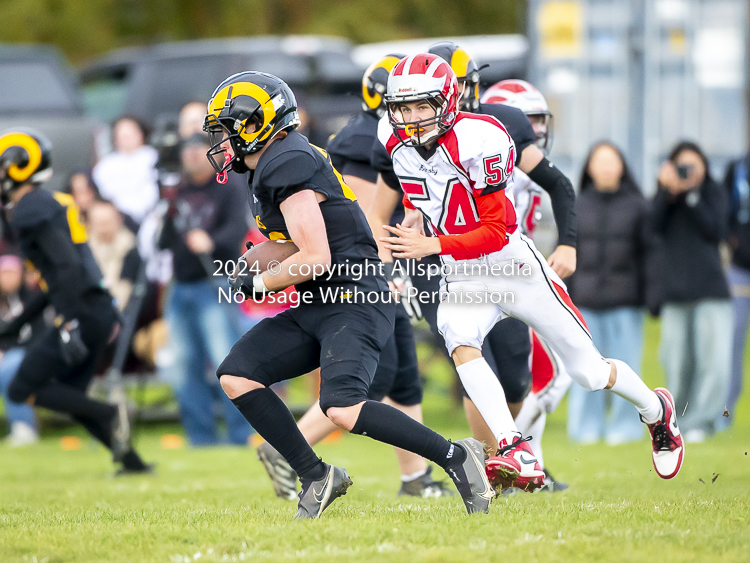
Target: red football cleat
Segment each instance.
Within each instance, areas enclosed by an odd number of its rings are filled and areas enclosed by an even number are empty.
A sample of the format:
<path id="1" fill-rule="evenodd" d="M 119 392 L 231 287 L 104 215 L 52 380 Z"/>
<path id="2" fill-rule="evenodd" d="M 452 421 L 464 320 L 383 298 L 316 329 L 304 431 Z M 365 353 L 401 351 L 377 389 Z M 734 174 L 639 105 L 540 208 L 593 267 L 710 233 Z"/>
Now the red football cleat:
<path id="1" fill-rule="evenodd" d="M 530 492 L 544 485 L 545 476 L 543 471 L 527 442 L 529 438 L 522 438 L 520 436 L 511 440 L 503 440 L 496 455 L 489 458 L 486 463 L 486 471 L 491 484 L 496 487 L 515 487 Z"/>
<path id="2" fill-rule="evenodd" d="M 663 408 L 663 417 L 661 421 L 656 423 L 647 425 L 651 434 L 652 442 L 652 456 L 654 468 L 659 476 L 664 479 L 671 479 L 679 473 L 684 457 L 684 444 L 676 420 L 674 399 L 669 391 L 663 388 L 658 388 L 654 390 L 660 400 Z"/>

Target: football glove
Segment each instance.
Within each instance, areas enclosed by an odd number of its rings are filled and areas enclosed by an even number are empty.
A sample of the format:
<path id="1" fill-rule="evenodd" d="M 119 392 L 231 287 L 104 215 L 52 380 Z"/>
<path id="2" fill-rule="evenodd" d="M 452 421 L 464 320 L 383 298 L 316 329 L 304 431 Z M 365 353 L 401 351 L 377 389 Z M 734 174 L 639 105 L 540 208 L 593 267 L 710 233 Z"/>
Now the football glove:
<path id="1" fill-rule="evenodd" d="M 394 284 L 395 288 L 399 293 L 401 303 L 412 322 L 420 321 L 423 317 L 420 305 L 417 299 L 410 290 L 414 287 L 409 275 L 400 270 L 395 270 L 394 263 L 384 263 L 386 279 Z"/>
<path id="2" fill-rule="evenodd" d="M 59 330 L 62 357 L 65 363 L 69 365 L 76 365 L 84 361 L 87 357 L 89 353 L 89 349 L 83 341 L 79 323 L 77 319 L 73 320 L 61 326 Z"/>
<path id="3" fill-rule="evenodd" d="M 238 270 L 242 270 L 235 276 L 228 276 L 228 283 L 235 291 L 240 293 L 247 299 L 252 299 L 256 301 L 261 301 L 272 292 L 267 289 L 260 278 L 260 282 L 255 282 L 255 276 L 259 274 L 249 268 L 239 268 L 240 264 L 246 260 L 243 258 L 238 259 Z M 253 245 L 249 243 L 251 245 L 248 249 Z"/>

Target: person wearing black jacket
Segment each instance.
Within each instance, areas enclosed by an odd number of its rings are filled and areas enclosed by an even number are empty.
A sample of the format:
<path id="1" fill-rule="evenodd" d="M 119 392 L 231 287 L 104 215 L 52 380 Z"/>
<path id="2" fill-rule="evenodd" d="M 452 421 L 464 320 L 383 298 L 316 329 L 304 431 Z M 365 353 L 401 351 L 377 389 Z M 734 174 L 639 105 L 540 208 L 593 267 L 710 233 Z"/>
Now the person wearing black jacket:
<path id="1" fill-rule="evenodd" d="M 631 174 L 620 150 L 610 142 L 599 142 L 592 147 L 584 165 L 580 183 L 580 192 L 576 200 L 578 264 L 576 272 L 568 282 L 569 293 L 585 318 L 594 343 L 604 356 L 617 358 L 636 368 L 642 364 L 646 257 L 648 250 L 649 217 L 647 203 Z M 627 401 L 611 393 L 590 393 L 575 385 L 569 390 L 568 411 L 568 435 L 577 442 L 592 443 L 603 438 L 611 445 L 640 440 L 643 436 L 643 425 Z M 611 406 L 609 416 L 605 416 L 608 400 Z"/>
<path id="2" fill-rule="evenodd" d="M 238 323 L 236 304 L 220 303 L 218 289 L 212 282 L 212 276 L 217 267 L 213 261 L 220 261 L 222 265 L 234 260 L 241 251 L 243 238 L 247 232 L 247 196 L 244 188 L 237 182 L 218 184 L 213 168 L 204 156 L 210 145 L 205 133 L 197 133 L 183 141 L 181 149 L 183 179 L 177 188 L 166 215 L 157 246 L 172 251 L 174 278 L 166 314 L 170 329 L 170 343 L 175 362 L 170 373 L 180 408 L 182 422 L 191 444 L 199 447 L 218 443 L 217 427 L 212 408 L 214 398 L 221 401 L 230 443 L 245 446 L 252 429 L 215 382 L 206 377 L 207 364 L 218 366 L 242 333 Z"/>
<path id="3" fill-rule="evenodd" d="M 11 401 L 36 405 L 68 414 L 112 452 L 114 461 L 123 463 L 122 473 L 150 471 L 124 437 L 116 406 L 91 399 L 85 394 L 100 356 L 117 335 L 119 323 L 112 297 L 102 286 L 101 274 L 86 242 L 88 234 L 79 219 L 78 211 L 71 195 L 51 192 L 38 187 L 51 176 L 51 145 L 45 137 L 34 131 L 16 130 L 0 136 L 0 184 L 9 232 L 22 254 L 40 273 L 45 291 L 25 306 L 24 311 L 1 329 L 2 336 L 12 338 L 19 334 L 23 326 L 39 315 L 49 303 L 55 308 L 55 326 L 47 329 L 31 344 L 8 389 L 8 396 Z"/>
<path id="4" fill-rule="evenodd" d="M 662 307 L 660 358 L 664 366 L 670 388 L 673 392 L 686 441 L 701 441 L 715 431 L 715 424 L 725 409 L 731 366 L 732 312 L 728 289 L 720 258 L 719 243 L 727 237 L 728 225 L 727 198 L 724 189 L 711 179 L 707 158 L 695 143 L 683 142 L 677 145 L 659 171 L 659 189 L 654 198 L 652 210 L 652 224 L 660 240 L 660 299 Z"/>
<path id="5" fill-rule="evenodd" d="M 733 162 L 728 166 L 724 181 L 724 185 L 729 196 L 730 235 L 729 240 L 732 251 L 732 264 L 727 274 L 732 296 L 734 317 L 731 376 L 728 393 L 727 404 L 730 420 L 734 417 L 736 404 L 742 391 L 744 358 L 748 327 L 750 319 L 750 152 L 745 157 Z"/>

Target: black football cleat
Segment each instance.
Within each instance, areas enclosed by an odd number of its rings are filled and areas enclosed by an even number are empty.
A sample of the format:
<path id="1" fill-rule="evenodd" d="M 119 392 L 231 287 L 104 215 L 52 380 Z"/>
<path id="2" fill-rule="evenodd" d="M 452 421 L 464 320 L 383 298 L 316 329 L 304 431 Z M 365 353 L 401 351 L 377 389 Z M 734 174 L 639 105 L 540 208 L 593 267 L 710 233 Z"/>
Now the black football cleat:
<path id="1" fill-rule="evenodd" d="M 123 466 L 116 470 L 114 476 L 119 477 L 145 475 L 151 475 L 155 474 L 156 466 L 154 463 L 147 463 L 143 467 L 135 468 L 130 468 Z"/>
<path id="2" fill-rule="evenodd" d="M 427 498 L 435 498 L 445 496 L 451 496 L 455 495 L 454 490 L 447 485 L 445 481 L 437 481 L 432 476 L 432 466 L 428 466 L 425 474 L 411 481 L 403 482 L 397 496 L 409 496 Z"/>
<path id="3" fill-rule="evenodd" d="M 549 472 L 545 467 L 544 471 L 545 477 L 544 481 L 544 485 L 541 490 L 549 492 L 561 492 L 569 488 L 569 484 L 556 480 Z"/>
<path id="4" fill-rule="evenodd" d="M 257 449 L 257 454 L 258 458 L 262 463 L 272 483 L 276 496 L 285 500 L 294 500 L 297 496 L 297 475 L 282 455 L 268 443 L 264 441 Z"/>
<path id="5" fill-rule="evenodd" d="M 346 470 L 342 468 L 324 464 L 326 472 L 322 479 L 315 481 L 302 480 L 302 489 L 299 495 L 298 511 L 294 519 L 310 519 L 319 518 L 323 511 L 337 498 L 346 494 L 347 490 L 353 483 Z"/>
<path id="6" fill-rule="evenodd" d="M 467 438 L 456 442 L 454 446 L 461 447 L 466 453 L 466 460 L 459 467 L 449 467 L 446 471 L 453 481 L 464 502 L 468 513 L 488 513 L 490 503 L 495 495 L 495 491 L 490 484 L 485 469 L 485 461 L 486 457 L 483 444 L 474 438 Z"/>

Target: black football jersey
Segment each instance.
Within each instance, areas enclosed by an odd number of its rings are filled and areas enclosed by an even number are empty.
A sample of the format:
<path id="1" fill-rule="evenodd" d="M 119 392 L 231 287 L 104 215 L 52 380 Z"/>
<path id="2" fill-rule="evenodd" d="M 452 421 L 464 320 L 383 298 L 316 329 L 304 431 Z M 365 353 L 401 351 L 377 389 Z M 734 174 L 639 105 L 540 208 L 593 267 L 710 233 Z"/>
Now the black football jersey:
<path id="1" fill-rule="evenodd" d="M 257 168 L 250 176 L 251 206 L 258 228 L 269 240 L 291 240 L 280 206 L 285 199 L 302 190 L 309 189 L 326 196 L 326 200 L 319 203 L 330 247 L 333 276 L 326 275 L 297 285 L 296 289 L 300 292 L 310 291 L 314 299 L 321 299 L 321 288 L 340 288 L 342 292 L 354 289 L 364 292 L 377 291 L 388 291 L 387 281 L 380 273 L 380 262 L 377 252 L 377 247 L 364 214 L 356 201 L 355 195 L 332 165 L 327 152 L 309 143 L 307 138 L 295 131 L 272 143 L 260 158 Z M 369 265 L 366 273 L 363 269 L 365 264 Z"/>
<path id="2" fill-rule="evenodd" d="M 490 115 L 494 117 L 503 124 L 513 140 L 516 147 L 516 166 L 521 158 L 521 154 L 525 148 L 534 143 L 536 139 L 535 133 L 531 124 L 528 118 L 520 109 L 503 104 L 481 104 L 477 113 L 485 115 Z"/>
<path id="3" fill-rule="evenodd" d="M 22 197 L 13 209 L 10 223 L 22 254 L 40 273 L 45 283 L 50 301 L 58 313 L 70 318 L 76 314 L 77 302 L 86 291 L 94 288 L 102 289 L 102 274 L 87 243 L 87 233 L 79 218 L 78 209 L 70 195 L 62 193 L 51 193 L 42 189 L 34 189 Z"/>
<path id="4" fill-rule="evenodd" d="M 343 175 L 355 176 L 371 183 L 376 183 L 378 173 L 371 167 L 371 155 L 373 144 L 377 134 L 378 117 L 370 112 L 362 112 L 352 117 L 345 127 L 328 142 L 327 149 L 334 167 Z"/>
<path id="5" fill-rule="evenodd" d="M 372 167 L 372 156 L 373 144 L 377 139 L 377 131 L 379 118 L 371 112 L 361 112 L 360 114 L 353 116 L 345 127 L 329 141 L 327 149 L 334 167 L 344 176 L 348 175 L 360 178 L 373 184 L 377 182 L 378 171 Z M 403 205 L 400 199 L 388 223 L 393 226 L 403 221 L 405 213 Z"/>
<path id="6" fill-rule="evenodd" d="M 481 104 L 478 113 L 495 117 L 503 124 L 516 145 L 516 166 L 520 161 L 522 152 L 527 147 L 535 142 L 535 133 L 528 118 L 520 109 L 502 104 Z M 383 144 L 375 137 L 371 152 L 371 163 L 373 168 L 381 174 L 385 183 L 395 190 L 401 191 L 400 184 L 394 172 L 391 160 Z"/>

